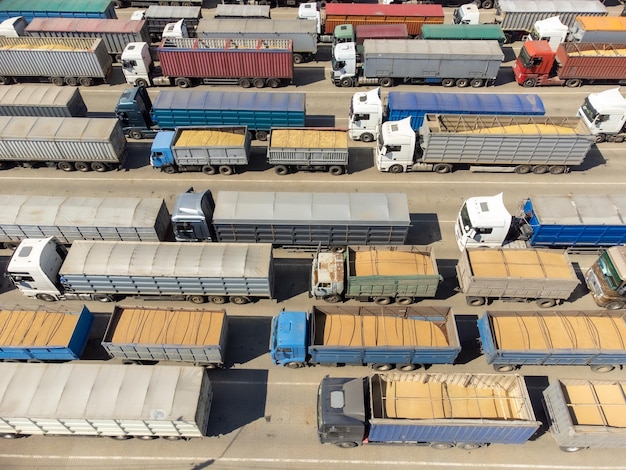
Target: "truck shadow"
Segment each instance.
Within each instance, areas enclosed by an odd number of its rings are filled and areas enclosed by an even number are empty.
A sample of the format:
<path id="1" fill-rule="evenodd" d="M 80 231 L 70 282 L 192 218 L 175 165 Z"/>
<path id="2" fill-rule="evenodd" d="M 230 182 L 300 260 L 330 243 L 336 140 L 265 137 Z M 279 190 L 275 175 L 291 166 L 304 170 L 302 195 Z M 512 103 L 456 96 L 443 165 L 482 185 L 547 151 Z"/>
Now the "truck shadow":
<path id="1" fill-rule="evenodd" d="M 597 145 L 593 145 L 585 158 L 582 163 L 582 164 L 571 168 L 571 171 L 576 172 L 580 172 L 589 170 L 593 168 L 606 165 L 607 161 L 602 154 L 600 150 Z M 611 144 L 605 144 L 608 145 L 613 145 Z"/>
<path id="2" fill-rule="evenodd" d="M 504 55 L 503 63 L 511 62 L 515 61 L 517 57 L 515 52 L 512 46 L 503 45 L 502 47 L 502 51 Z M 504 69 L 510 69 L 509 67 L 504 67 Z M 502 71 L 503 67 L 499 70 Z"/>
<path id="3" fill-rule="evenodd" d="M 123 169 L 126 171 L 150 166 L 150 156 L 152 141 L 138 141 L 128 140 L 128 152 Z"/>
<path id="4" fill-rule="evenodd" d="M 110 319 L 111 313 L 92 312 L 94 319 L 89 339 L 81 357 L 84 360 L 111 360 L 108 354 L 101 344 L 103 338 Z"/>
<path id="5" fill-rule="evenodd" d="M 304 258 L 275 258 L 275 280 L 274 284 L 275 288 L 274 297 L 277 302 L 281 302 L 292 298 L 304 293 L 308 292 L 309 286 L 312 257 Z"/>
<path id="6" fill-rule="evenodd" d="M 458 281 L 456 275 L 456 269 L 457 259 L 437 259 L 437 262 L 439 273 L 443 278 L 443 280 L 438 287 L 435 299 L 440 300 L 446 300 L 456 295 L 458 287 Z"/>
<path id="7" fill-rule="evenodd" d="M 349 158 L 348 173 L 355 173 L 366 170 L 374 166 L 373 148 L 351 147 L 349 149 Z"/>
<path id="8" fill-rule="evenodd" d="M 544 434 L 549 431 L 549 421 L 546 415 L 545 409 L 543 405 L 543 391 L 549 386 L 549 381 L 547 376 L 531 376 L 525 375 L 524 378 L 528 392 L 532 408 L 535 415 L 536 419 L 542 423 L 536 433 L 531 437 L 531 441 L 535 440 Z"/>
<path id="9" fill-rule="evenodd" d="M 10 291 L 14 289 L 12 284 L 6 276 L 5 278 L 6 269 L 12 255 L 12 251 L 11 253 L 5 256 L 4 255 L 0 256 L 0 294 L 6 292 Z"/>
<path id="10" fill-rule="evenodd" d="M 262 317 L 228 316 L 228 344 L 226 349 L 225 362 L 225 368 L 231 368 L 238 364 L 244 364 L 267 353 L 269 341 L 271 325 L 271 317 Z"/>
<path id="11" fill-rule="evenodd" d="M 477 323 L 478 317 L 477 315 L 456 315 L 455 319 L 461 350 L 455 361 L 455 364 L 466 364 L 480 357 L 482 354 Z"/>
<path id="12" fill-rule="evenodd" d="M 411 226 L 409 232 L 406 244 L 423 245 L 427 245 L 442 240 L 442 235 L 441 233 L 437 214 L 420 213 L 418 214 L 410 214 L 410 222 Z"/>
<path id="13" fill-rule="evenodd" d="M 336 115 L 307 115 L 305 119 L 306 120 L 305 125 L 312 127 L 336 127 Z"/>
<path id="14" fill-rule="evenodd" d="M 326 80 L 330 81 L 330 80 L 325 71 L 325 66 L 307 66 L 305 67 L 298 67 L 294 68 L 294 77 L 292 85 L 298 86 L 302 86 Z"/>
<path id="15" fill-rule="evenodd" d="M 515 82 L 514 74 L 511 65 L 506 65 L 500 67 L 498 74 L 493 86 L 498 86 L 507 84 Z"/>
<path id="16" fill-rule="evenodd" d="M 587 295 L 589 291 L 586 285 L 586 282 L 584 278 L 584 271 L 577 262 L 572 262 L 573 267 L 578 279 L 579 279 L 580 283 L 575 289 L 570 297 L 564 302 L 569 303 L 574 302 L 582 298 Z"/>

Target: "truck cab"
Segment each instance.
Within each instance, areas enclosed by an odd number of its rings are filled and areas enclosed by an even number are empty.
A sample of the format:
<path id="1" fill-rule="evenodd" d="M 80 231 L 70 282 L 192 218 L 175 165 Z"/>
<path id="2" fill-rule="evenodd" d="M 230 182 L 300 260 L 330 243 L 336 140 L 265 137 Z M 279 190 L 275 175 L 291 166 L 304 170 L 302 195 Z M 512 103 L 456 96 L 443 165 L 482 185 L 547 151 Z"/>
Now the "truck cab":
<path id="1" fill-rule="evenodd" d="M 331 67 L 331 77 L 335 85 L 340 85 L 344 87 L 349 87 L 354 85 L 354 82 L 357 76 L 357 63 L 356 44 L 353 42 L 336 43 L 332 48 Z"/>
<path id="2" fill-rule="evenodd" d="M 417 137 L 415 132 L 411 126 L 411 116 L 399 121 L 389 121 L 382 124 L 377 146 L 375 160 L 377 169 L 382 172 L 400 173 L 405 172 L 412 171 L 414 162 L 417 142 Z"/>
<path id="3" fill-rule="evenodd" d="M 209 190 L 199 193 L 195 193 L 191 187 L 188 191 L 178 196 L 171 218 L 172 225 L 176 242 L 218 241 L 216 234 L 212 225 L 212 219 L 215 206 L 211 192 Z"/>
<path id="4" fill-rule="evenodd" d="M 123 91 L 119 99 L 114 111 L 117 118 L 120 122 L 126 136 L 136 139 L 140 139 L 154 137 L 157 131 L 152 128 L 156 125 L 151 117 L 152 102 L 145 87 L 133 87 Z"/>
<path id="5" fill-rule="evenodd" d="M 161 130 L 155 135 L 151 148 L 150 157 L 150 163 L 152 167 L 167 172 L 176 172 L 176 161 L 171 147 L 173 143 L 176 133 L 175 131 Z M 172 171 L 169 170 L 171 167 Z"/>
<path id="6" fill-rule="evenodd" d="M 333 46 L 339 43 L 348 42 L 356 42 L 355 31 L 353 24 L 343 24 L 335 27 L 333 34 Z"/>
<path id="7" fill-rule="evenodd" d="M 354 94 L 351 101 L 349 114 L 348 133 L 349 137 L 355 140 L 360 140 L 364 142 L 371 142 L 378 139 L 384 115 L 384 108 L 382 104 L 380 86 L 375 89 L 365 92 L 358 92 Z"/>
<path id="8" fill-rule="evenodd" d="M 172 23 L 168 23 L 165 27 L 162 34 L 162 39 L 169 38 L 188 38 L 189 36 L 187 28 L 183 19 L 182 19 L 177 22 Z"/>
<path id="9" fill-rule="evenodd" d="M 122 70 L 127 83 L 139 87 L 147 87 L 153 85 L 151 76 L 154 66 L 151 56 L 148 43 L 142 42 L 132 42 L 127 44 L 121 56 L 121 60 Z"/>
<path id="10" fill-rule="evenodd" d="M 269 350 L 271 359 L 274 364 L 296 368 L 303 367 L 306 363 L 308 354 L 307 350 L 310 331 L 309 328 L 309 314 L 301 311 L 282 311 L 272 319 Z"/>
<path id="11" fill-rule="evenodd" d="M 460 5 L 453 13 L 453 24 L 480 24 L 480 15 L 478 7 L 475 3 L 467 3 L 469 4 Z"/>
<path id="12" fill-rule="evenodd" d="M 9 18 L 1 22 L 0 23 L 0 37 L 21 37 L 26 35 L 25 30 L 28 25 L 28 23 L 22 15 L 17 17 Z"/>
<path id="13" fill-rule="evenodd" d="M 6 275 L 17 289 L 27 297 L 33 297 L 45 301 L 52 301 L 61 299 L 63 290 L 58 277 L 58 273 L 67 255 L 67 249 L 54 237 L 40 239 L 25 239 L 18 246 L 10 260 L 6 270 Z"/>
<path id="14" fill-rule="evenodd" d="M 562 82 L 554 75 L 557 71 L 555 66 L 556 54 L 552 49 L 548 41 L 542 40 L 525 41 L 515 62 L 513 68 L 514 75 L 517 82 L 525 87 L 533 87 L 539 85 L 561 84 Z M 551 80 L 551 74 L 555 80 Z"/>
<path id="15" fill-rule="evenodd" d="M 363 445 L 366 434 L 366 406 L 367 388 L 366 379 L 360 378 L 343 378 L 325 377 L 321 382 L 318 389 L 317 406 L 317 426 L 320 443 L 331 443 L 343 448 L 348 448 Z"/>
<path id="16" fill-rule="evenodd" d="M 344 254 L 335 252 L 318 252 L 313 260 L 312 267 L 310 293 L 317 299 L 322 299 L 332 303 L 339 302 L 344 291 L 345 274 L 344 265 Z"/>
<path id="17" fill-rule="evenodd" d="M 603 142 L 607 140 L 612 141 L 618 141 L 615 136 L 624 132 L 626 125 L 626 100 L 620 92 L 619 88 L 614 88 L 597 93 L 593 93 L 586 97 L 583 104 L 579 109 L 577 114 L 583 121 L 594 136 L 597 143 Z M 619 136 L 619 141 L 623 141 L 623 136 Z"/>
<path id="18" fill-rule="evenodd" d="M 626 308 L 626 246 L 621 245 L 608 248 L 592 265 L 585 274 L 585 280 L 588 287 L 594 300 L 598 306 L 611 310 L 616 310 Z"/>
<path id="19" fill-rule="evenodd" d="M 455 235 L 459 249 L 463 252 L 466 248 L 483 247 L 502 247 L 511 229 L 513 218 L 504 205 L 503 193 L 489 197 L 476 197 L 468 198 L 461 207 L 455 223 Z"/>
<path id="20" fill-rule="evenodd" d="M 568 26 L 563 24 L 557 15 L 556 16 L 536 21 L 526 41 L 537 41 L 541 40 L 548 41 L 551 49 L 555 52 L 560 44 L 566 41 L 569 30 Z"/>

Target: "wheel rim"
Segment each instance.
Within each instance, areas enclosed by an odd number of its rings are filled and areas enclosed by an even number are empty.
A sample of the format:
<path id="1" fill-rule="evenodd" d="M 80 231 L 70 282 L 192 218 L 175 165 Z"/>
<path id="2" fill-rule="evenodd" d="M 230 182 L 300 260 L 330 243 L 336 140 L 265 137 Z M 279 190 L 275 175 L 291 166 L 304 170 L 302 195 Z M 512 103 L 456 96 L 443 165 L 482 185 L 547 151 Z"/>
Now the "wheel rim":
<path id="1" fill-rule="evenodd" d="M 95 162 L 91 164 L 92 171 L 93 170 L 97 172 L 104 172 L 107 170 L 107 166 L 101 163 Z"/>
<path id="2" fill-rule="evenodd" d="M 540 165 L 533 167 L 533 169 L 532 170 L 534 174 L 544 174 L 548 172 L 548 167 L 545 165 Z"/>
<path id="3" fill-rule="evenodd" d="M 233 173 L 233 169 L 231 167 L 227 166 L 221 166 L 219 169 L 220 174 L 225 175 L 230 175 Z"/>
<path id="4" fill-rule="evenodd" d="M 215 304 L 224 304 L 226 300 L 225 297 L 221 296 L 213 296 L 215 297 L 211 297 L 210 301 Z"/>
<path id="5" fill-rule="evenodd" d="M 514 172 L 518 174 L 526 174 L 530 172 L 531 170 L 530 166 L 528 165 L 517 165 L 519 166 L 515 167 Z"/>
<path id="6" fill-rule="evenodd" d="M 456 82 L 456 86 L 462 88 L 466 87 L 469 85 L 469 81 L 466 79 L 458 79 Z"/>
<path id="7" fill-rule="evenodd" d="M 205 302 L 205 298 L 202 296 L 191 296 L 189 300 L 193 303 L 196 304 L 201 304 Z"/>
<path id="8" fill-rule="evenodd" d="M 257 88 L 264 88 L 265 86 L 265 81 L 262 79 L 254 79 L 253 82 L 254 87 Z"/>
<path id="9" fill-rule="evenodd" d="M 393 165 L 389 168 L 389 172 L 392 173 L 402 173 L 402 171 L 403 169 L 401 165 Z"/>
<path id="10" fill-rule="evenodd" d="M 239 305 L 243 305 L 249 303 L 249 299 L 246 297 L 240 296 L 236 296 L 231 298 L 231 301 L 235 304 Z"/>
<path id="11" fill-rule="evenodd" d="M 242 79 L 239 81 L 239 85 L 243 88 L 249 88 L 251 85 L 251 83 L 249 79 Z"/>
<path id="12" fill-rule="evenodd" d="M 77 162 L 75 165 L 75 166 L 78 171 L 85 172 L 89 171 L 90 169 L 89 165 L 83 162 Z"/>
<path id="13" fill-rule="evenodd" d="M 142 139 L 143 135 L 142 136 L 141 132 L 133 130 L 135 131 L 129 131 L 129 136 L 134 139 L 138 139 L 136 140 Z"/>

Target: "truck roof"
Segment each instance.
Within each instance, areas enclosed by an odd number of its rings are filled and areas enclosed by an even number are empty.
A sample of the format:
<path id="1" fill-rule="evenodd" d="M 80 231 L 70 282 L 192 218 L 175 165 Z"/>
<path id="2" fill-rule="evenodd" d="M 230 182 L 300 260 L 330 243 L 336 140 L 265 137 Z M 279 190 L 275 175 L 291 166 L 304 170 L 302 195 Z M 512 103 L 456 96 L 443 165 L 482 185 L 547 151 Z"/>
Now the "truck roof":
<path id="1" fill-rule="evenodd" d="M 326 6 L 326 16 L 382 16 L 419 17 L 444 17 L 444 12 L 441 5 L 431 4 L 368 4 L 360 3 L 356 4 L 344 3 L 328 3 Z"/>
<path id="2" fill-rule="evenodd" d="M 68 105 L 74 100 L 80 97 L 80 92 L 78 88 L 40 85 L 16 85 L 9 87 L 0 87 L 0 102 L 1 106 L 20 105 L 55 106 Z"/>
<path id="3" fill-rule="evenodd" d="M 159 5 L 150 5 L 145 14 L 145 18 L 159 18 L 176 19 L 199 18 L 201 17 L 201 6 L 183 6 L 175 5 L 177 6 Z"/>
<path id="4" fill-rule="evenodd" d="M 307 326 L 308 316 L 307 312 L 301 311 L 282 311 L 278 316 L 276 326 L 277 330 L 275 335 L 272 336 L 277 340 L 276 348 L 285 347 L 291 347 L 295 344 L 299 344 L 303 342 L 308 330 Z"/>
<path id="5" fill-rule="evenodd" d="M 273 128 L 270 135 L 269 143 L 269 147 L 282 147 L 302 149 L 308 148 L 341 149 L 347 149 L 348 145 L 348 139 L 346 129 L 318 128 Z"/>
<path id="6" fill-rule="evenodd" d="M 234 19 L 224 18 L 222 19 L 200 19 L 197 29 L 197 35 L 202 38 L 204 34 L 221 33 L 237 33 L 241 32 L 250 33 L 279 33 L 316 34 L 316 25 L 314 21 L 304 21 L 297 19 L 260 19 L 240 18 Z"/>
<path id="7" fill-rule="evenodd" d="M 48 32 L 69 32 L 92 33 L 137 33 L 141 31 L 145 24 L 145 20 L 99 19 L 101 18 L 34 18 L 28 25 L 25 30 L 27 33 Z"/>
<path id="8" fill-rule="evenodd" d="M 22 0 L 3 0 L 0 3 L 0 11 L 8 11 L 19 12 L 23 11 L 36 12 L 40 11 L 57 12 L 72 12 L 97 13 L 102 12 L 109 8 L 112 0 L 29 0 L 27 4 Z"/>
<path id="9" fill-rule="evenodd" d="M 626 225 L 626 195 L 616 194 L 612 195 L 545 195 L 531 196 L 526 203 L 542 225 L 549 225 L 553 224 L 562 225 Z"/>
<path id="10" fill-rule="evenodd" d="M 512 216 L 507 209 L 503 200 L 503 194 L 499 193 L 498 195 L 486 197 L 476 197 L 468 198 L 465 202 L 465 207 L 471 222 L 479 220 L 489 227 L 502 227 L 509 226 L 512 220 Z"/>
<path id="11" fill-rule="evenodd" d="M 582 29 L 593 31 L 622 31 L 626 30 L 626 17 L 602 16 L 577 16 L 576 20 Z"/>
<path id="12" fill-rule="evenodd" d="M 0 48 L 7 50 L 44 50 L 38 48 L 45 48 L 45 50 L 56 51 L 81 50 L 89 51 L 96 50 L 99 44 L 102 43 L 102 39 L 98 38 L 70 37 L 41 38 L 39 37 L 0 37 Z"/>
<path id="13" fill-rule="evenodd" d="M 46 348 L 63 347 L 69 347 L 82 312 L 59 312 L 39 310 L 3 309 L 0 312 L 0 346 L 5 353 L 8 348 L 31 348 L 42 347 Z M 85 314 L 89 315 L 88 309 Z M 83 307 L 84 312 L 87 307 Z"/>
<path id="14" fill-rule="evenodd" d="M 0 140 L 14 139 L 25 140 L 60 141 L 64 140 L 81 141 L 109 141 L 111 136 L 120 125 L 119 120 L 107 118 L 89 118 L 71 117 L 67 118 L 51 117 L 19 116 L 0 116 Z"/>
<path id="15" fill-rule="evenodd" d="M 523 12 L 527 13 L 534 12 L 573 13 L 599 13 L 608 14 L 608 11 L 602 3 L 596 0 L 498 0 L 498 10 L 506 12 Z"/>
<path id="16" fill-rule="evenodd" d="M 452 113 L 491 114 L 495 113 L 504 114 L 508 111 L 517 114 L 532 114 L 541 115 L 545 114 L 545 107 L 539 95 L 533 94 L 505 94 L 491 93 L 487 94 L 471 93 L 412 92 L 394 92 L 388 94 L 388 107 L 394 111 L 411 111 L 418 110 L 428 113 Z"/>
<path id="17" fill-rule="evenodd" d="M 179 49 L 182 50 L 210 50 L 225 51 L 240 50 L 244 51 L 251 50 L 292 50 L 292 39 L 254 39 L 238 38 L 234 39 L 218 38 L 164 38 L 157 49 L 166 51 Z"/>
<path id="18" fill-rule="evenodd" d="M 423 39 L 441 39 L 480 40 L 497 40 L 502 45 L 505 40 L 505 35 L 500 26 L 495 24 L 423 24 L 421 31 L 421 35 Z"/>
<path id="19" fill-rule="evenodd" d="M 537 279 L 555 279 L 578 280 L 578 279 L 566 252 L 540 249 L 474 248 L 467 248 L 466 253 L 471 266 L 471 270 L 474 277 L 496 278 Z"/>
<path id="20" fill-rule="evenodd" d="M 414 59 L 438 57 L 444 54 L 449 59 L 457 58 L 461 60 L 476 57 L 485 60 L 504 60 L 504 55 L 498 40 L 435 40 L 423 39 L 419 40 L 407 39 L 367 39 L 363 41 L 365 57 L 369 54 L 375 55 L 380 54 L 394 56 L 404 56 L 409 55 Z"/>

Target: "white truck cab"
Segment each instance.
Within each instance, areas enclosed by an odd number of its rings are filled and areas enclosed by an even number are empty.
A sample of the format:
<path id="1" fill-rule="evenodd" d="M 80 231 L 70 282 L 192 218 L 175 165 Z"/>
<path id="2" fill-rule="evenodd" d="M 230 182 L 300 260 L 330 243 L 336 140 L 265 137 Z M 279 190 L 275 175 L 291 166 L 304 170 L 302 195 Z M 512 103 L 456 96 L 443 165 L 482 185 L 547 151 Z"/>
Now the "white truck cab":
<path id="1" fill-rule="evenodd" d="M 344 42 L 336 44 L 332 49 L 331 66 L 332 67 L 331 71 L 333 82 L 336 84 L 340 84 L 344 80 L 351 82 L 348 86 L 352 86 L 354 77 L 356 77 L 357 70 L 356 57 L 356 44 L 353 42 Z"/>
<path id="2" fill-rule="evenodd" d="M 173 23 L 168 23 L 165 27 L 162 34 L 162 39 L 169 38 L 189 38 L 187 27 L 182 19 L 177 22 Z"/>
<path id="3" fill-rule="evenodd" d="M 562 23 L 557 15 L 556 16 L 536 21 L 530 33 L 527 38 L 527 41 L 540 40 L 544 40 L 548 42 L 552 51 L 556 51 L 559 45 L 566 40 L 569 30 L 568 26 Z"/>
<path id="4" fill-rule="evenodd" d="M 149 45 L 144 42 L 132 42 L 127 45 L 122 53 L 121 58 L 122 69 L 126 82 L 134 86 L 147 86 L 151 85 L 151 73 L 153 66 L 153 62 L 150 54 Z"/>
<path id="5" fill-rule="evenodd" d="M 481 247 L 502 247 L 511 228 L 513 220 L 512 216 L 504 205 L 503 193 L 494 196 L 486 197 L 476 197 L 468 198 L 463 204 L 460 210 L 455 223 L 455 235 L 460 252 L 466 248 Z"/>
<path id="6" fill-rule="evenodd" d="M 480 15 L 478 7 L 475 3 L 469 3 L 467 4 L 461 5 L 456 9 L 454 10 L 453 17 L 453 24 L 480 24 Z"/>
<path id="7" fill-rule="evenodd" d="M 379 86 L 376 89 L 365 92 L 358 92 L 353 95 L 350 106 L 348 129 L 348 136 L 354 140 L 360 140 L 364 142 L 371 142 L 378 139 L 384 116 L 384 108 L 381 97 L 381 91 Z"/>
<path id="8" fill-rule="evenodd" d="M 16 17 L 12 17 L 0 22 L 0 37 L 20 37 L 25 36 L 25 30 L 28 24 L 25 18 L 21 16 Z"/>
<path id="9" fill-rule="evenodd" d="M 317 2 L 309 2 L 300 4 L 298 10 L 298 19 L 314 21 L 316 22 L 317 29 L 317 33 L 319 36 L 322 32 L 322 24 L 321 11 L 319 10 Z"/>
<path id="10" fill-rule="evenodd" d="M 411 116 L 398 121 L 389 121 L 382 124 L 377 146 L 375 160 L 376 166 L 379 171 L 384 172 L 398 173 L 411 171 L 414 161 L 417 136 L 411 125 Z"/>
<path id="11" fill-rule="evenodd" d="M 624 135 L 617 136 L 623 133 L 626 126 L 626 99 L 622 95 L 619 88 L 615 88 L 591 94 L 585 99 L 577 114 L 583 121 L 594 136 L 596 136 L 596 142 L 602 142 L 606 140 L 624 141 Z"/>

